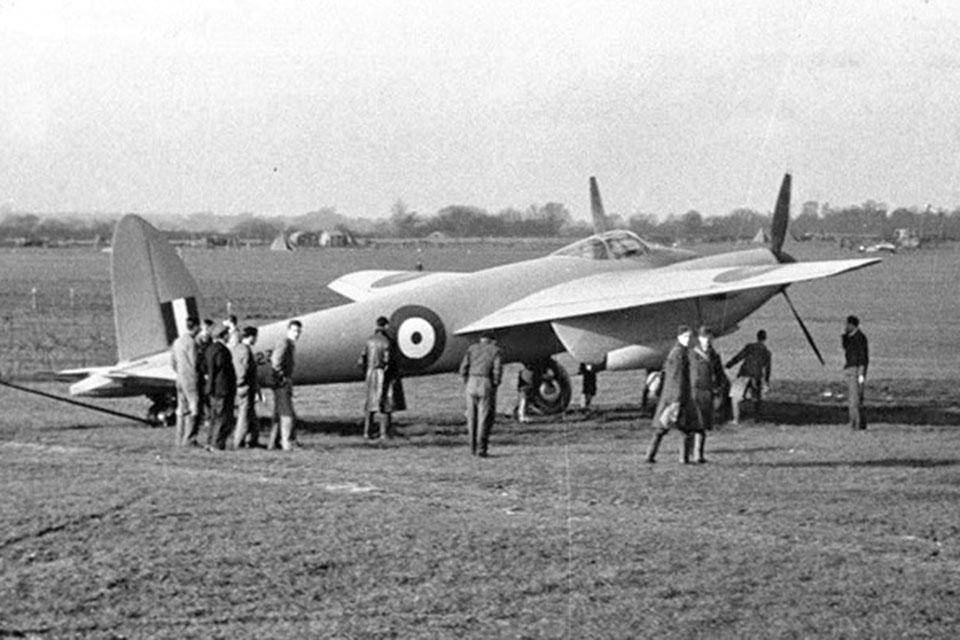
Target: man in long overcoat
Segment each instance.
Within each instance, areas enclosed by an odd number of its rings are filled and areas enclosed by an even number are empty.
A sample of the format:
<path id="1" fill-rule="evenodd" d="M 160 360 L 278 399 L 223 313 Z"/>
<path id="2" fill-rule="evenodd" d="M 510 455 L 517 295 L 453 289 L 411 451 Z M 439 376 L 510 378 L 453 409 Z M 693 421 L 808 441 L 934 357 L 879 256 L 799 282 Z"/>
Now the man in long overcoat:
<path id="1" fill-rule="evenodd" d="M 693 450 L 694 462 L 705 463 L 705 443 L 707 431 L 713 430 L 714 423 L 715 401 L 725 387 L 727 381 L 721 358 L 712 345 L 713 334 L 709 327 L 703 326 L 698 333 L 697 344 L 691 348 L 689 358 L 692 398 L 695 409 L 695 416 Z"/>
<path id="2" fill-rule="evenodd" d="M 187 317 L 185 329 L 173 343 L 171 348 L 172 366 L 176 374 L 177 407 L 176 420 L 176 446 L 198 446 L 197 441 L 201 411 L 201 385 L 197 343 L 195 338 L 199 330 L 199 320 L 194 317 Z"/>
<path id="3" fill-rule="evenodd" d="M 392 413 L 406 408 L 396 349 L 396 344 L 389 331 L 389 320 L 382 316 L 377 319 L 375 332 L 367 341 L 358 363 L 365 371 L 364 439 L 371 439 L 373 418 L 376 413 L 380 413 L 380 439 L 384 440 L 392 438 Z"/>
<path id="4" fill-rule="evenodd" d="M 649 463 L 654 463 L 661 441 L 668 431 L 675 428 L 682 433 L 680 462 L 688 464 L 693 443 L 693 429 L 695 418 L 695 408 L 692 402 L 689 365 L 689 354 L 688 349 L 692 335 L 691 329 L 686 325 L 679 325 L 677 333 L 677 340 L 669 352 L 664 363 L 664 373 L 660 396 L 653 422 L 654 434 L 648 448 L 645 459 Z"/>

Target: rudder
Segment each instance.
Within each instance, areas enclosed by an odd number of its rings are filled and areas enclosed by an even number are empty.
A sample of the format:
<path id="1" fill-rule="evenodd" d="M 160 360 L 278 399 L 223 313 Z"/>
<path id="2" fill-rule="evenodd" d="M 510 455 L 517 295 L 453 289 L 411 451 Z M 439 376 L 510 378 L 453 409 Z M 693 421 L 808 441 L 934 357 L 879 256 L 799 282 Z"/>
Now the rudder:
<path id="1" fill-rule="evenodd" d="M 140 217 L 132 214 L 123 217 L 117 224 L 113 239 L 111 265 L 112 287 L 118 358 L 121 362 L 131 360 L 167 349 L 182 329 L 188 316 L 198 316 L 199 289 L 194 279 L 174 249 L 166 240 L 166 236 Z"/>

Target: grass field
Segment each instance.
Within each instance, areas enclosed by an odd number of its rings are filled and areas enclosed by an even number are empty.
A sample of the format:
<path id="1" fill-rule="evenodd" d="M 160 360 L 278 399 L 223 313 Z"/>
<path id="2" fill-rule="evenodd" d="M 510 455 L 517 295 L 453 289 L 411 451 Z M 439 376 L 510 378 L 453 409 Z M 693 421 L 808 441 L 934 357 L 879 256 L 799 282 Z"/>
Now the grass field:
<path id="1" fill-rule="evenodd" d="M 954 638 L 960 633 L 960 417 L 957 274 L 960 251 L 949 247 L 889 257 L 882 266 L 790 290 L 829 361 L 826 370 L 817 365 L 782 301 L 774 300 L 719 345 L 729 355 L 759 327 L 768 328 L 774 353 L 774 383 L 765 424 L 721 429 L 708 439 L 709 465 L 683 466 L 676 461 L 676 439 L 669 439 L 657 465 L 641 464 L 650 421 L 637 411 L 639 373 L 601 373 L 597 412 L 521 426 L 500 417 L 489 460 L 471 459 L 466 450 L 458 382 L 451 374 L 407 381 L 411 410 L 399 416 L 401 438 L 387 446 L 363 444 L 356 408 L 363 402 L 357 384 L 298 389 L 304 449 L 287 454 L 259 451 L 213 453 L 173 450 L 170 429 L 151 429 L 0 388 L 0 637 L 92 638 L 409 638 Z M 108 261 L 103 253 L 0 252 L 3 374 L 114 361 Z M 411 251 L 395 247 L 377 250 L 290 254 L 195 251 L 185 253 L 214 316 L 224 313 L 228 299 L 237 314 L 258 322 L 339 302 L 323 285 L 337 275 L 360 268 L 407 268 L 419 258 L 428 269 L 473 268 L 533 256 L 527 248 Z M 839 322 L 850 311 L 861 315 L 872 346 L 869 432 L 853 434 L 840 426 Z M 825 246 L 789 247 L 800 258 L 848 257 Z M 141 415 L 147 403 L 132 398 L 103 405 Z M 503 391 L 498 409 L 509 412 L 513 393 Z"/>
<path id="2" fill-rule="evenodd" d="M 627 406 L 602 406 L 599 415 L 519 426 L 502 419 L 487 461 L 469 457 L 459 415 L 453 408 L 404 413 L 395 445 L 366 445 L 359 439 L 359 423 L 347 412 L 312 413 L 322 403 L 314 397 L 301 439 L 305 448 L 284 456 L 266 451 L 212 453 L 172 449 L 170 430 L 138 428 L 117 419 L 71 415 L 40 401 L 22 400 L 0 420 L 0 479 L 5 489 L 0 505 L 0 637 L 39 637 L 624 638 L 820 637 L 843 638 L 955 637 L 960 630 L 960 517 L 960 431 L 954 426 L 873 425 L 866 433 L 851 433 L 836 425 L 749 425 L 712 434 L 707 466 L 681 466 L 676 460 L 676 439 L 669 439 L 657 465 L 641 463 L 648 425 Z M 429 395 L 414 382 L 417 399 Z"/>

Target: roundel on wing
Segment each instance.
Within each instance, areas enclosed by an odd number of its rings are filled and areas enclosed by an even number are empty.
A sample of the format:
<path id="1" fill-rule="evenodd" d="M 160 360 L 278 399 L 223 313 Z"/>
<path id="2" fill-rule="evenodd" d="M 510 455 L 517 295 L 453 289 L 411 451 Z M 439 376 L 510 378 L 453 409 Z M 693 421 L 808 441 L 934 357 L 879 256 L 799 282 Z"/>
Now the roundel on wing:
<path id="1" fill-rule="evenodd" d="M 395 335 L 400 358 L 401 371 L 424 370 L 438 360 L 445 348 L 446 336 L 444 326 L 438 315 L 428 308 L 415 305 L 400 307 L 390 318 L 390 325 L 395 328 Z"/>

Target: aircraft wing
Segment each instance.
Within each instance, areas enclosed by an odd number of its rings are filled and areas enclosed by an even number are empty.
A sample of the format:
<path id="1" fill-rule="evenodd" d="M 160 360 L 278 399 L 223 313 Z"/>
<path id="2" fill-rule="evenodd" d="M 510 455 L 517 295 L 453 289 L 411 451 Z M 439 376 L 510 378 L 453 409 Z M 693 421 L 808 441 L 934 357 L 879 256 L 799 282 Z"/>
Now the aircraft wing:
<path id="1" fill-rule="evenodd" d="M 636 271 L 597 274 L 545 289 L 516 301 L 455 331 L 459 335 L 529 324 L 604 313 L 680 300 L 727 294 L 754 289 L 784 286 L 797 282 L 825 278 L 865 267 L 881 261 L 877 259 L 845 260 L 697 269 L 682 269 L 683 262 L 673 267 Z"/>
<path id="2" fill-rule="evenodd" d="M 387 292 L 393 292 L 426 284 L 463 276 L 463 273 L 453 272 L 397 271 L 374 270 L 367 270 L 350 273 L 337 279 L 328 284 L 328 288 L 354 301 L 365 300 Z"/>

